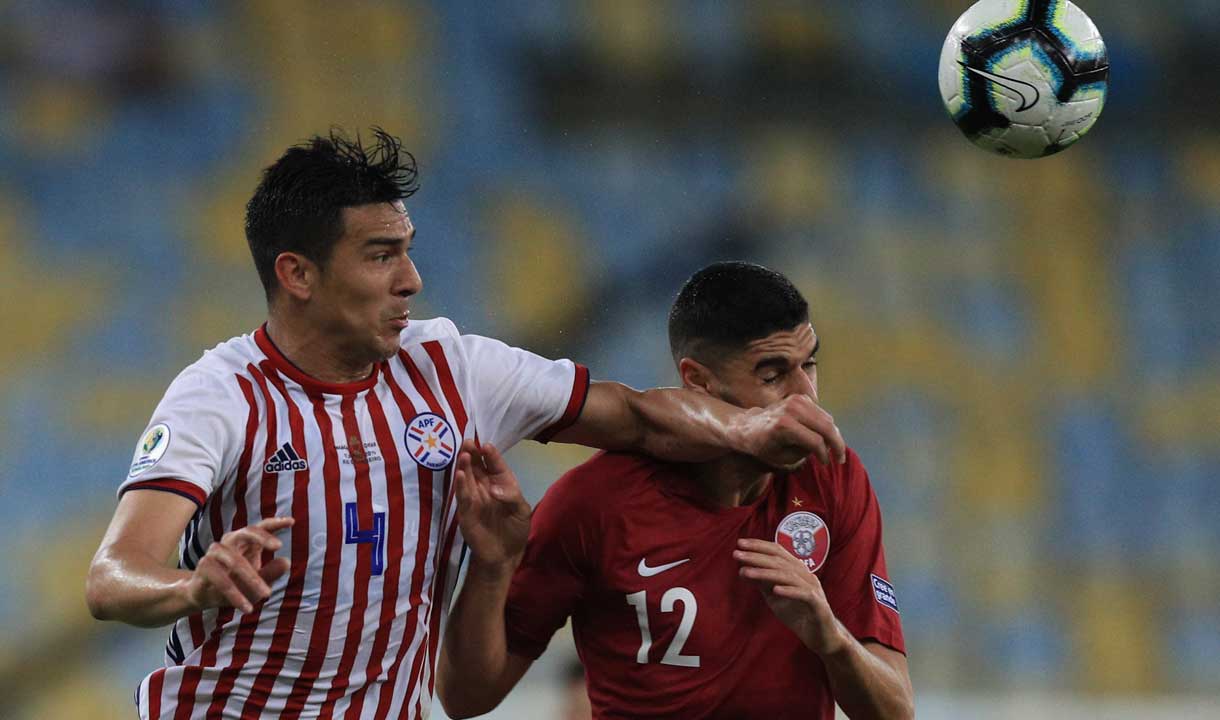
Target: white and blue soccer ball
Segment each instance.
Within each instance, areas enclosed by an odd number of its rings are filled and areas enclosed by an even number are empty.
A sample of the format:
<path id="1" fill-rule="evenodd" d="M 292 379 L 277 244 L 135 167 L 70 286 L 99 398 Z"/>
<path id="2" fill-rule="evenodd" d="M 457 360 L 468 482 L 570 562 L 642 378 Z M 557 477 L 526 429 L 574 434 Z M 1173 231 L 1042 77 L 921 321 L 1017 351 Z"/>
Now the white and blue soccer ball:
<path id="1" fill-rule="evenodd" d="M 939 87 L 946 109 L 961 131 L 979 147 L 1008 157 L 1035 158 L 1057 153 L 1075 143 L 1094 125 L 1104 105 L 1110 68 L 1104 43 L 1094 23 L 1078 6 L 1066 0 L 981 0 L 968 9 L 951 28 L 942 50 L 939 67 Z"/>

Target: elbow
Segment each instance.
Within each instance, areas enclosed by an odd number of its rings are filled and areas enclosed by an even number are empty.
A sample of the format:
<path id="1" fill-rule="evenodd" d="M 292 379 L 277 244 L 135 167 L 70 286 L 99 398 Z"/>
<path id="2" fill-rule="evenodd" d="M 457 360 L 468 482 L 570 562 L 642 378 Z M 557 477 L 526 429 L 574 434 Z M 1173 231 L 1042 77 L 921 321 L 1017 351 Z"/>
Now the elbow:
<path id="1" fill-rule="evenodd" d="M 898 720 L 914 720 L 915 714 L 914 700 L 913 693 L 908 690 L 900 699 L 896 707 L 892 716 Z"/>
<path id="2" fill-rule="evenodd" d="M 86 577 L 85 588 L 85 601 L 91 615 L 94 619 L 104 621 L 114 619 L 112 614 L 104 587 L 105 585 L 104 570 L 96 560 L 91 566 Z"/>
<path id="3" fill-rule="evenodd" d="M 485 714 L 494 709 L 498 703 L 490 698 L 478 697 L 468 691 L 463 691 L 453 687 L 454 683 L 445 681 L 444 677 L 438 677 L 436 689 L 438 698 L 446 714 L 454 720 L 461 720 Z"/>

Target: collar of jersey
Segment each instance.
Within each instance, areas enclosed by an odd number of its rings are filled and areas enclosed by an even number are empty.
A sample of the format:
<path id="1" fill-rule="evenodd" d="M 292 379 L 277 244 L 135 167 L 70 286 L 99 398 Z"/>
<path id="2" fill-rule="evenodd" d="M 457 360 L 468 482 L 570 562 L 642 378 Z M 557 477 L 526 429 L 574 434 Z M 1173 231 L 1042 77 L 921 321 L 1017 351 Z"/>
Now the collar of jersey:
<path id="1" fill-rule="evenodd" d="M 265 323 L 254 332 L 254 340 L 276 370 L 300 385 L 307 391 L 328 394 L 355 394 L 372 388 L 377 382 L 379 375 L 379 364 L 374 364 L 371 374 L 363 380 L 349 383 L 330 383 L 312 377 L 297 367 L 282 354 L 266 333 Z"/>

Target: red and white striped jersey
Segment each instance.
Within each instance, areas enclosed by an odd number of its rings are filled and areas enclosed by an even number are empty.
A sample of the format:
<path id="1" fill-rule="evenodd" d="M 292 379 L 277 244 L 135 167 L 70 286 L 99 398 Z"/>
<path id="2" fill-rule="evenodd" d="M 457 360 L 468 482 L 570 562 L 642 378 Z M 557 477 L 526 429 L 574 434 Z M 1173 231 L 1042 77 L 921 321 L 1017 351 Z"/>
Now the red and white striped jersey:
<path id="1" fill-rule="evenodd" d="M 229 531 L 272 516 L 293 516 L 295 525 L 279 534 L 292 569 L 272 586 L 271 597 L 246 615 L 232 608 L 204 611 L 176 621 L 170 634 L 164 666 L 142 680 L 136 697 L 140 718 L 417 718 L 429 710 L 440 633 L 458 574 L 462 548 L 451 481 L 454 458 L 463 437 L 476 437 L 505 450 L 524 438 L 545 440 L 578 417 L 588 389 L 588 371 L 569 361 L 552 361 L 488 338 L 460 334 L 448 319 L 410 322 L 397 356 L 379 364 L 365 381 L 342 385 L 323 383 L 305 375 L 282 356 L 262 329 L 219 345 L 181 373 L 170 386 L 138 445 L 130 472 L 119 493 L 143 487 L 181 494 L 200 505 L 180 543 L 180 566 L 192 569 L 212 542 Z"/>

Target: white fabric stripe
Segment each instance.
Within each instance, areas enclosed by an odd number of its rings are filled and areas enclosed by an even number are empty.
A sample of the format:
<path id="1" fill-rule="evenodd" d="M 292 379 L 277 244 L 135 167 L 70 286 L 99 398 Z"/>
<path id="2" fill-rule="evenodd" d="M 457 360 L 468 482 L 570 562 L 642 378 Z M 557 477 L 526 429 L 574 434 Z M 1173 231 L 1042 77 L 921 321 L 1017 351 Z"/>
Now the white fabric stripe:
<path id="1" fill-rule="evenodd" d="M 150 682 L 151 675 L 144 678 L 140 683 L 138 687 L 138 698 L 139 702 L 137 708 L 139 717 L 143 720 L 149 720 L 149 704 L 148 689 Z"/>

